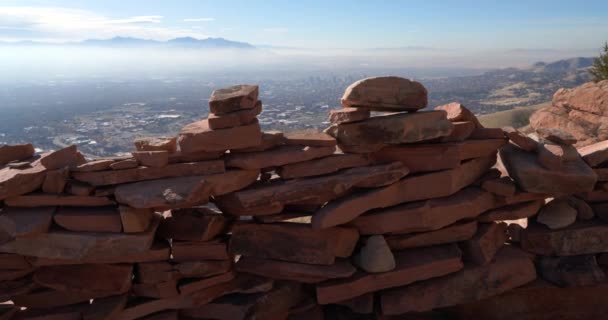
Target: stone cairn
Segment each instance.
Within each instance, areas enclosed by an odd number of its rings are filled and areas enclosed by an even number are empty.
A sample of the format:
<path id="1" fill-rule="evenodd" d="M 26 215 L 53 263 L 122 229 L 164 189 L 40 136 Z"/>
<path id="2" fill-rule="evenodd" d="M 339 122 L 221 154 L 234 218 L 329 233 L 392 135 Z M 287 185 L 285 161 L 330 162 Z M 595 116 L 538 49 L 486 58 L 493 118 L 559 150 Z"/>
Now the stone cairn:
<path id="1" fill-rule="evenodd" d="M 291 133 L 262 132 L 256 117 L 262 109 L 257 86 L 242 85 L 214 91 L 209 101 L 209 118 L 185 126 L 177 138 L 137 139 L 131 158 L 87 160 L 73 146 L 36 156 L 32 144 L 0 146 L 0 298 L 0 319 L 74 320 L 185 319 L 461 319 L 602 319 L 608 310 L 604 269 L 608 263 L 608 226 L 608 140 L 576 150 L 573 137 L 559 130 L 538 130 L 539 142 L 511 128 L 484 128 L 470 111 L 456 102 L 421 112 L 427 105 L 427 91 L 421 84 L 394 76 L 363 79 L 348 87 L 342 99 L 343 109 L 330 111 L 331 127 L 324 132 Z"/>

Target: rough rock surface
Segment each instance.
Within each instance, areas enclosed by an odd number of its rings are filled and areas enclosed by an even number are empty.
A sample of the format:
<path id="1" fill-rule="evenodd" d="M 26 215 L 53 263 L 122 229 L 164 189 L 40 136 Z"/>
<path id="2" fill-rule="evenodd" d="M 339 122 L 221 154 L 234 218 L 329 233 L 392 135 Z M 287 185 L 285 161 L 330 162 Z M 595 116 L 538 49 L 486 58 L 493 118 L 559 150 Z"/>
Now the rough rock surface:
<path id="1" fill-rule="evenodd" d="M 422 84 L 404 78 L 396 77 L 373 77 L 360 80 L 350 85 L 345 91 L 341 100 L 344 107 L 361 107 L 371 109 L 375 111 L 415 111 L 426 107 L 428 103 L 428 96 L 427 91 Z"/>

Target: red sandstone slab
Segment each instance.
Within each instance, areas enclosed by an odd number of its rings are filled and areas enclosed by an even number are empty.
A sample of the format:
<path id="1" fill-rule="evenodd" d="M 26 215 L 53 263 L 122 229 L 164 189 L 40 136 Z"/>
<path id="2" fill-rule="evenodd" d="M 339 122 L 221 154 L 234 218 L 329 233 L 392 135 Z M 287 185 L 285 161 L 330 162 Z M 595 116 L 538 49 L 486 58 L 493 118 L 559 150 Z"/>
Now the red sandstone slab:
<path id="1" fill-rule="evenodd" d="M 459 242 L 471 239 L 477 231 L 477 224 L 476 220 L 471 222 L 457 223 L 435 231 L 417 233 L 400 235 L 401 234 L 390 235 L 385 238 L 392 251 L 421 247 L 426 247 L 443 244 Z"/>
<path id="2" fill-rule="evenodd" d="M 370 117 L 370 110 L 363 108 L 344 108 L 340 109 L 332 110 L 329 113 L 329 121 L 333 124 L 337 124 L 351 122 L 359 121 L 367 119 Z"/>
<path id="3" fill-rule="evenodd" d="M 237 85 L 226 88 L 218 89 L 213 91 L 209 100 L 209 107 L 211 112 L 215 114 L 223 114 L 245 109 L 251 109 L 255 107 L 259 94 L 259 87 L 256 85 Z"/>
<path id="4" fill-rule="evenodd" d="M 542 256 L 537 259 L 537 271 L 540 277 L 561 287 L 580 287 L 598 285 L 606 281 L 606 275 L 598 263 L 595 255 L 582 255 L 578 256 L 558 257 L 552 257 Z"/>
<path id="5" fill-rule="evenodd" d="M 0 242 L 4 242 L 18 238 L 33 236 L 43 233 L 49 232 L 53 219 L 56 208 L 52 207 L 24 208 L 12 207 L 5 207 L 0 214 Z"/>
<path id="6" fill-rule="evenodd" d="M 179 273 L 173 269 L 173 266 L 169 262 L 165 261 L 158 261 L 154 262 L 138 263 L 136 269 L 135 276 L 136 283 L 151 284 L 179 280 L 181 277 Z"/>
<path id="7" fill-rule="evenodd" d="M 359 238 L 358 233 L 355 229 L 345 228 L 331 228 L 324 230 L 312 230 L 309 225 L 285 223 L 281 224 L 242 224 L 234 226 L 230 243 L 230 253 L 253 257 L 311 264 L 332 265 L 337 257 L 347 257 L 351 255 Z"/>
<path id="8" fill-rule="evenodd" d="M 56 224 L 70 231 L 97 232 L 122 232 L 122 225 L 120 215 L 116 207 L 74 207 L 70 208 L 66 207 L 61 207 L 54 216 L 54 220 Z"/>
<path id="9" fill-rule="evenodd" d="M 172 249 L 173 261 L 179 262 L 207 260 L 226 260 L 230 259 L 228 252 L 226 243 L 218 241 L 203 242 L 185 241 L 174 241 L 172 244 Z"/>
<path id="10" fill-rule="evenodd" d="M 14 197 L 34 191 L 41 187 L 45 178 L 46 173 L 46 169 L 37 162 L 34 162 L 30 168 L 22 169 L 14 169 L 7 167 L 0 169 L 0 201 L 10 197 Z"/>
<path id="11" fill-rule="evenodd" d="M 104 296 L 95 296 L 88 292 L 81 292 L 59 291 L 47 289 L 40 290 L 11 297 L 14 305 L 29 308 L 38 308 L 55 309 L 55 308 L 90 301 L 92 299 L 103 297 Z"/>
<path id="12" fill-rule="evenodd" d="M 110 165 L 110 169 L 115 170 L 121 171 L 124 170 L 137 168 L 139 166 L 139 162 L 135 159 L 131 158 L 128 159 L 118 160 L 111 164 Z"/>
<path id="13" fill-rule="evenodd" d="M 133 273 L 133 266 L 126 264 L 115 265 L 105 264 L 86 264 L 82 265 L 49 266 L 40 268 L 34 272 L 33 280 L 39 285 L 60 291 L 67 291 L 88 293 L 94 296 L 108 296 L 126 293 L 130 289 Z"/>
<path id="14" fill-rule="evenodd" d="M 218 129 L 222 129 L 235 127 L 242 126 L 250 124 L 256 120 L 256 116 L 262 112 L 262 105 L 261 101 L 257 101 L 253 109 L 247 109 L 236 111 L 219 115 L 212 113 L 209 114 L 207 119 L 210 128 L 214 130 Z"/>
<path id="15" fill-rule="evenodd" d="M 400 288 L 387 291 L 381 294 L 381 307 L 383 315 L 396 315 L 411 312 L 422 312 L 434 309 L 472 302 L 495 296 L 530 282 L 536 278 L 536 274 L 534 264 L 526 254 L 514 248 L 504 248 L 497 255 L 493 262 L 484 266 L 468 266 L 456 273 L 442 277 L 424 281 Z"/>
<path id="16" fill-rule="evenodd" d="M 285 137 L 283 133 L 279 131 L 271 130 L 273 131 L 264 131 L 262 134 L 262 139 L 261 144 L 254 147 L 250 147 L 246 148 L 230 150 L 230 153 L 240 153 L 255 152 L 259 152 L 269 150 L 285 144 Z"/>
<path id="17" fill-rule="evenodd" d="M 483 214 L 478 218 L 478 221 L 483 222 L 501 221 L 510 220 L 515 220 L 527 218 L 534 216 L 538 213 L 540 209 L 545 203 L 544 199 L 527 202 L 519 203 L 512 205 L 505 206 L 490 210 Z"/>
<path id="18" fill-rule="evenodd" d="M 230 154 L 226 160 L 226 166 L 247 169 L 257 169 L 271 167 L 281 166 L 293 163 L 301 162 L 332 155 L 335 151 L 335 147 L 319 147 L 299 146 L 295 145 L 293 146 L 284 146 L 271 150 L 260 152 L 251 152 Z"/>
<path id="19" fill-rule="evenodd" d="M 129 305 L 115 316 L 115 320 L 133 320 L 143 318 L 143 317 L 167 310 L 175 310 L 190 307 L 192 306 L 192 300 L 187 296 L 180 295 L 162 299 L 153 299 L 155 300 L 146 299 L 132 305 Z"/>
<path id="20" fill-rule="evenodd" d="M 221 284 L 222 283 L 228 282 L 236 278 L 236 274 L 233 272 L 227 272 L 227 273 L 196 280 L 179 285 L 179 289 L 180 293 L 184 294 L 188 294 Z"/>
<path id="21" fill-rule="evenodd" d="M 142 297 L 159 299 L 172 297 L 178 295 L 177 284 L 176 279 L 171 281 L 150 284 L 134 283 L 132 289 L 133 294 L 138 297 Z"/>
<path id="22" fill-rule="evenodd" d="M 538 146 L 538 142 L 524 134 L 512 127 L 503 127 L 504 134 L 509 138 L 511 142 L 520 148 L 527 151 L 532 152 L 536 150 Z"/>
<path id="23" fill-rule="evenodd" d="M 370 147 L 370 151 L 376 151 L 385 145 L 396 144 L 410 143 L 433 139 L 449 135 L 453 129 L 453 125 L 446 118 L 446 113 L 443 111 L 428 111 L 426 112 L 404 113 L 397 113 L 374 117 L 361 121 L 334 125 L 326 130 L 327 133 L 337 139 L 340 146 L 357 146 Z"/>
<path id="24" fill-rule="evenodd" d="M 95 189 L 96 188 L 86 183 L 74 180 L 69 180 L 65 189 L 65 193 L 72 195 L 81 196 L 88 196 L 92 194 Z M 104 196 L 99 194 L 95 194 L 96 198 L 97 197 Z"/>
<path id="25" fill-rule="evenodd" d="M 30 158 L 34 156 L 35 150 L 32 144 L 21 144 L 17 145 L 4 145 L 0 146 L 0 167 L 10 162 L 15 161 L 22 161 Z"/>
<path id="26" fill-rule="evenodd" d="M 474 113 L 472 112 L 462 104 L 457 102 L 452 102 L 447 104 L 435 107 L 434 110 L 442 110 L 447 112 L 447 119 L 453 122 L 466 121 L 470 121 L 476 124 L 476 128 L 483 128 L 483 127 L 478 120 Z"/>
<path id="27" fill-rule="evenodd" d="M 250 257 L 242 256 L 234 267 L 237 272 L 248 273 L 273 279 L 292 281 L 303 283 L 318 283 L 330 279 L 347 278 L 353 275 L 357 270 L 348 260 L 342 259 L 338 259 L 333 265 L 314 265 Z"/>
<path id="28" fill-rule="evenodd" d="M 222 173 L 225 171 L 223 160 L 214 160 L 212 161 L 184 163 L 171 164 L 163 168 L 153 168 L 143 167 L 117 171 L 79 172 L 72 173 L 72 176 L 77 180 L 88 183 L 94 186 L 98 186 L 119 184 L 137 181 L 150 180 L 176 177 L 202 175 Z"/>
<path id="29" fill-rule="evenodd" d="M 139 164 L 143 166 L 148 167 L 162 168 L 168 165 L 169 161 L 169 151 L 137 151 L 132 153 L 133 157 L 137 160 Z"/>
<path id="30" fill-rule="evenodd" d="M 155 214 L 152 210 L 144 209 L 137 209 L 124 206 L 120 206 L 119 209 L 120 219 L 122 226 L 123 232 L 128 233 L 136 233 L 143 232 L 148 229 L 154 218 Z"/>
<path id="31" fill-rule="evenodd" d="M 178 263 L 173 265 L 173 269 L 177 271 L 182 277 L 187 278 L 205 278 L 229 272 L 232 267 L 232 261 L 228 260 L 204 260 L 202 261 L 189 261 Z"/>
<path id="32" fill-rule="evenodd" d="M 203 120 L 198 122 L 192 123 L 184 127 L 180 133 L 178 141 L 181 151 L 186 153 L 223 151 L 232 149 L 236 149 L 254 147 L 261 144 L 262 140 L 262 132 L 258 121 L 256 120 L 250 124 L 242 126 L 216 130 L 212 130 L 209 126 L 208 120 Z"/>
<path id="33" fill-rule="evenodd" d="M 608 141 L 603 141 L 597 143 L 580 148 L 578 148 L 578 152 L 586 163 L 590 166 L 595 167 L 607 161 L 608 161 Z"/>
<path id="34" fill-rule="evenodd" d="M 362 272 L 354 275 L 352 278 L 328 281 L 317 285 L 316 291 L 318 304 L 327 304 L 334 303 L 350 299 L 368 293 L 394 287 L 402 286 L 419 281 L 442 276 L 458 271 L 463 268 L 460 250 L 454 245 L 447 245 L 430 248 L 406 250 L 395 254 L 396 266 L 394 270 L 388 272 L 373 274 L 366 274 Z"/>
<path id="35" fill-rule="evenodd" d="M 9 281 L 14 281 L 22 278 L 25 277 L 33 272 L 35 270 L 32 268 L 28 269 L 16 270 L 0 270 L 0 282 Z"/>
<path id="36" fill-rule="evenodd" d="M 461 160 L 458 145 L 454 144 L 415 144 L 412 145 L 388 146 L 372 154 L 372 158 L 378 162 L 391 162 L 398 161 L 404 164 L 412 173 L 419 172 L 437 171 L 441 170 L 457 168 L 460 164 Z"/>
<path id="37" fill-rule="evenodd" d="M 49 170 L 54 170 L 66 167 L 76 167 L 81 164 L 85 163 L 84 157 L 77 151 L 76 145 L 72 145 L 65 148 L 58 150 L 45 153 L 41 155 L 40 162 L 42 166 Z"/>
<path id="38" fill-rule="evenodd" d="M 5 203 L 10 206 L 19 207 L 34 207 L 55 206 L 80 207 L 109 206 L 115 204 L 113 201 L 105 197 L 82 196 L 64 195 L 59 195 L 38 193 L 36 194 L 29 194 L 6 199 Z"/>
<path id="39" fill-rule="evenodd" d="M 44 193 L 57 194 L 63 193 L 69 177 L 69 171 L 66 167 L 61 169 L 53 170 L 47 172 L 42 186 L 42 190 Z"/>
<path id="40" fill-rule="evenodd" d="M 220 159 L 225 153 L 225 151 L 208 152 L 204 152 L 184 153 L 180 151 L 176 151 L 176 152 L 169 154 L 169 164 L 182 163 L 199 162 L 203 161 Z"/>
<path id="41" fill-rule="evenodd" d="M 460 142 L 465 140 L 470 137 L 473 131 L 476 127 L 475 123 L 471 121 L 460 121 L 458 122 L 453 122 L 454 129 L 451 134 L 440 139 L 441 142 Z"/>
<path id="42" fill-rule="evenodd" d="M 507 144 L 507 139 L 485 139 L 483 140 L 466 140 L 460 143 L 459 144 L 460 159 L 463 160 L 494 155 L 499 149 Z"/>
<path id="43" fill-rule="evenodd" d="M 113 319 L 120 311 L 124 309 L 127 303 L 128 299 L 128 295 L 125 294 L 103 298 L 94 299 L 89 307 L 83 312 L 82 317 L 83 320 L 109 320 Z"/>
<path id="44" fill-rule="evenodd" d="M 497 207 L 532 201 L 539 200 L 543 200 L 552 196 L 548 195 L 549 194 L 536 193 L 524 192 L 517 189 L 515 195 L 507 197 L 497 197 Z"/>
<path id="45" fill-rule="evenodd" d="M 177 137 L 152 137 L 150 138 L 143 138 L 135 139 L 134 144 L 137 151 L 167 151 L 170 153 L 176 152 L 177 148 Z"/>
<path id="46" fill-rule="evenodd" d="M 303 131 L 291 132 L 285 134 L 285 145 L 301 145 L 305 146 L 326 147 L 335 147 L 337 144 L 336 139 L 323 132 L 314 131 L 310 130 L 301 130 Z"/>
<path id="47" fill-rule="evenodd" d="M 514 196 L 517 190 L 516 185 L 510 177 L 505 176 L 497 179 L 486 180 L 482 182 L 481 187 L 485 190 L 494 194 L 501 196 L 507 197 Z"/>
<path id="48" fill-rule="evenodd" d="M 207 208 L 192 208 L 190 209 L 180 209 L 172 210 L 171 215 L 166 215 L 159 227 L 158 234 L 164 238 L 182 241 L 208 241 L 223 233 L 227 230 L 230 220 L 222 214 Z"/>
<path id="49" fill-rule="evenodd" d="M 15 253 L 23 255 L 62 260 L 103 261 L 106 259 L 115 259 L 121 255 L 123 260 L 128 260 L 130 255 L 136 255 L 148 251 L 153 243 L 154 235 L 159 223 L 158 219 L 143 233 L 129 234 L 86 233 L 63 231 L 55 231 L 22 238 L 0 246 L 0 252 L 4 252 Z"/>
<path id="50" fill-rule="evenodd" d="M 371 161 L 367 155 L 357 154 L 344 154 L 336 153 L 323 158 L 285 165 L 281 167 L 277 170 L 277 174 L 283 179 L 288 179 L 318 176 L 336 172 L 343 169 L 365 166 L 371 164 Z"/>
<path id="51" fill-rule="evenodd" d="M 28 261 L 23 256 L 15 254 L 0 254 L 0 270 L 11 270 L 28 269 L 32 267 Z"/>
<path id="52" fill-rule="evenodd" d="M 492 139 L 504 139 L 505 135 L 502 129 L 500 128 L 476 128 L 472 133 L 469 139 L 475 140 Z"/>
<path id="53" fill-rule="evenodd" d="M 534 154 L 528 153 L 514 146 L 506 146 L 500 150 L 500 155 L 502 160 L 510 175 L 522 190 L 530 192 L 555 194 L 559 195 L 574 194 L 592 191 L 597 180 L 597 176 L 593 171 L 585 162 L 580 159 L 571 162 L 561 170 L 549 170 L 541 166 L 537 161 Z"/>
<path id="54" fill-rule="evenodd" d="M 353 220 L 352 224 L 363 234 L 410 233 L 437 230 L 452 224 L 459 220 L 474 218 L 494 206 L 494 197 L 489 193 L 475 187 L 469 187 L 451 196 L 422 201 L 408 203 L 384 209 L 371 211 Z"/>
<path id="55" fill-rule="evenodd" d="M 456 315 L 461 319 L 509 320 L 516 319 L 520 320 L 555 319 L 602 319 L 608 312 L 608 307 L 606 303 L 604 294 L 608 289 L 608 285 L 604 284 L 582 287 L 561 288 L 547 283 L 541 280 L 537 280 L 530 284 L 508 291 L 503 294 L 487 299 L 451 308 L 448 313 Z"/>
<path id="56" fill-rule="evenodd" d="M 506 231 L 507 227 L 507 223 L 495 223 L 481 223 L 474 237 L 463 242 L 461 247 L 463 251 L 463 260 L 466 262 L 471 262 L 477 265 L 484 265 L 489 263 L 494 257 L 497 251 L 503 247 L 507 239 L 507 235 Z"/>
<path id="57" fill-rule="evenodd" d="M 50 309 L 37 309 L 33 308 L 20 311 L 15 318 L 22 320 L 81 320 L 83 312 L 85 312 L 89 305 L 89 304 L 85 302 L 79 304 L 64 306 L 59 307 Z"/>
<path id="58" fill-rule="evenodd" d="M 325 228 L 350 222 L 362 214 L 373 209 L 390 207 L 402 203 L 434 198 L 444 197 L 454 194 L 480 178 L 495 162 L 495 158 L 479 158 L 464 163 L 458 168 L 410 177 L 401 180 L 387 187 L 347 196 L 329 203 L 313 216 L 312 222 L 313 228 Z"/>
<path id="59" fill-rule="evenodd" d="M 608 252 L 608 225 L 594 220 L 592 221 L 579 221 L 565 229 L 551 230 L 544 226 L 534 223 L 529 225 L 522 234 L 521 245 L 524 250 L 541 255 L 550 255 L 567 256 Z"/>
<path id="60" fill-rule="evenodd" d="M 330 175 L 307 179 L 300 179 L 288 181 L 278 181 L 273 183 L 265 184 L 232 193 L 219 201 L 233 201 L 240 206 L 245 208 L 271 205 L 275 203 L 287 204 L 320 199 L 317 203 L 321 204 L 340 196 L 353 187 L 376 187 L 391 184 L 408 174 L 408 170 L 398 163 L 392 164 L 353 168 Z"/>

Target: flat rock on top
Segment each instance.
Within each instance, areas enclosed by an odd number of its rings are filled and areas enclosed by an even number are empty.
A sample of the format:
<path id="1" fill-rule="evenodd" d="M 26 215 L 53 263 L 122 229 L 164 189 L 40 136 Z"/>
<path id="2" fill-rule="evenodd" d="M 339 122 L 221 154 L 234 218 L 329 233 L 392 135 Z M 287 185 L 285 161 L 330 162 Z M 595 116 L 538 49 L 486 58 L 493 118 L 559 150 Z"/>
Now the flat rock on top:
<path id="1" fill-rule="evenodd" d="M 18 145 L 0 145 L 0 166 L 4 165 L 12 161 L 19 160 L 24 160 L 34 156 L 35 150 L 32 144 L 22 144 Z"/>
<path id="2" fill-rule="evenodd" d="M 210 111 L 215 114 L 222 114 L 240 110 L 243 109 L 250 109 L 255 107 L 259 94 L 259 87 L 256 85 L 237 85 L 226 88 L 224 88 L 213 91 L 209 100 Z"/>
<path id="3" fill-rule="evenodd" d="M 537 128 L 536 131 L 540 138 L 550 141 L 557 144 L 564 145 L 572 145 L 576 143 L 577 139 L 571 134 L 566 131 L 555 128 Z"/>
<path id="4" fill-rule="evenodd" d="M 590 166 L 594 167 L 599 165 L 604 162 L 608 161 L 608 140 L 600 142 L 594 144 L 583 147 L 578 149 L 579 153 L 585 162 L 587 162 Z"/>
<path id="5" fill-rule="evenodd" d="M 447 104 L 435 107 L 434 110 L 442 110 L 447 112 L 447 119 L 453 122 L 469 121 L 474 123 L 476 128 L 483 128 L 483 127 L 475 115 L 470 110 L 460 103 L 456 102 L 452 102 Z"/>
<path id="6" fill-rule="evenodd" d="M 415 111 L 426 107 L 428 103 L 428 95 L 427 91 L 422 84 L 404 78 L 392 76 L 384 77 L 373 77 L 360 80 L 352 84 L 346 89 L 341 101 L 344 107 L 363 107 L 380 111 Z"/>

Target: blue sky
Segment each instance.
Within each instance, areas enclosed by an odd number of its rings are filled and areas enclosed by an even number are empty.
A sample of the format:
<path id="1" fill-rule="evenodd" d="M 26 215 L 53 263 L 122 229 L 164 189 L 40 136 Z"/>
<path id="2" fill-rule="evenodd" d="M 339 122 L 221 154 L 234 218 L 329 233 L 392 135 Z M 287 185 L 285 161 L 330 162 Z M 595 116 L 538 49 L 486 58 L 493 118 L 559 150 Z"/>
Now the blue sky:
<path id="1" fill-rule="evenodd" d="M 38 40 L 59 42 L 96 38 L 110 38 L 114 36 L 128 36 L 163 40 L 179 36 L 219 37 L 256 44 L 304 48 L 378 48 L 411 47 L 483 50 L 490 49 L 559 50 L 599 48 L 608 38 L 608 1 L 593 0 L 581 1 L 513 0 L 457 1 L 443 0 L 409 1 L 387 0 L 365 1 L 270 0 L 266 1 L 194 0 L 186 1 L 124 0 L 84 1 L 68 0 L 47 1 L 13 0 L 0 0 L 0 40 Z"/>

